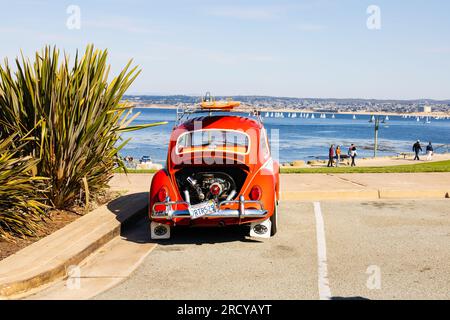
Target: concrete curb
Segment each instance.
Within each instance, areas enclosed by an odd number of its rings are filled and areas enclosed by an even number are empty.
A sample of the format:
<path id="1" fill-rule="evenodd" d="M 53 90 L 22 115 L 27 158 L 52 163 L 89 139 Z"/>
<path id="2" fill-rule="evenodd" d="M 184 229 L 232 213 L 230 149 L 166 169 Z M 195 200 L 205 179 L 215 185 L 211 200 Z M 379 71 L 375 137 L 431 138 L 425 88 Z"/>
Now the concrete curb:
<path id="1" fill-rule="evenodd" d="M 67 276 L 68 268 L 81 262 L 92 253 L 120 234 L 121 226 L 132 221 L 146 214 L 148 203 L 148 193 L 138 193 L 125 195 L 114 201 L 97 209 L 50 235 L 34 243 L 0 262 L 0 299 L 8 299 Z"/>
<path id="2" fill-rule="evenodd" d="M 343 190 L 321 191 L 289 191 L 280 193 L 280 197 L 282 201 L 315 201 L 338 200 L 346 201 L 351 200 L 369 200 L 390 199 L 394 200 L 409 199 L 443 199 L 450 198 L 450 190 L 407 190 L 385 189 L 366 189 L 364 190 Z"/>

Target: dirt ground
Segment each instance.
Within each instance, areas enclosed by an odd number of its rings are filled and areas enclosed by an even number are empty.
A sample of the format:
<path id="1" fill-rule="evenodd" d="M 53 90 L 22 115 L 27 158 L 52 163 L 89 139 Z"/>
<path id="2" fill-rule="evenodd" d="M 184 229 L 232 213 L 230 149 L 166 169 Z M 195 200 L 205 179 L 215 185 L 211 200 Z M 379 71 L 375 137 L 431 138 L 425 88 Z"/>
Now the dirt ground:
<path id="1" fill-rule="evenodd" d="M 70 211 L 62 210 L 52 210 L 48 213 L 48 217 L 42 222 L 41 229 L 34 238 L 33 237 L 22 239 L 15 239 L 15 242 L 7 242 L 0 239 L 0 260 L 4 259 L 9 256 L 51 234 L 69 224 L 84 215 L 84 208 L 80 207 L 75 207 L 70 209 Z M 119 192 L 111 191 L 99 197 L 95 203 L 90 204 L 90 209 L 91 211 L 102 205 L 107 203 L 116 198 L 121 194 Z"/>

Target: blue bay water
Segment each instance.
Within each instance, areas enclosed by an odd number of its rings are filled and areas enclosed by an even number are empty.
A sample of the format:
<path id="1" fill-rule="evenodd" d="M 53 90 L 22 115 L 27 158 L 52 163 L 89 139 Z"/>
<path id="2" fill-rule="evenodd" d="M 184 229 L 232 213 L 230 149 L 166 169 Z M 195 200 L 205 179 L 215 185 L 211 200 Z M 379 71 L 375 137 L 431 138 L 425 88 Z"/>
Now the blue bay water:
<path id="1" fill-rule="evenodd" d="M 357 116 L 356 120 L 352 120 L 352 115 L 336 114 L 333 120 L 329 114 L 327 119 L 321 119 L 317 113 L 315 119 L 297 118 L 289 118 L 286 112 L 284 118 L 263 118 L 265 126 L 270 136 L 279 136 L 279 162 L 287 162 L 297 160 L 308 160 L 327 157 L 329 145 L 333 144 L 343 146 L 344 154 L 352 142 L 359 148 L 359 157 L 368 157 L 373 156 L 374 124 L 369 122 L 370 116 Z M 391 116 L 385 124 L 380 123 L 379 138 L 380 150 L 377 155 L 394 155 L 401 152 L 411 152 L 412 144 L 419 139 L 424 144 L 431 140 L 435 146 L 450 144 L 450 120 L 430 118 L 431 123 L 425 123 L 424 118 L 417 122 L 415 118 L 404 119 L 400 116 Z M 166 109 L 135 108 L 133 112 L 142 112 L 132 124 L 142 124 L 160 121 L 169 121 L 167 125 L 155 127 L 123 134 L 124 139 L 131 138 L 131 140 L 121 151 L 121 156 L 130 156 L 138 158 L 148 154 L 156 163 L 164 163 L 167 156 L 167 151 L 170 134 L 175 124 L 176 110 Z M 438 148 L 437 152 L 445 152 L 447 148 Z"/>

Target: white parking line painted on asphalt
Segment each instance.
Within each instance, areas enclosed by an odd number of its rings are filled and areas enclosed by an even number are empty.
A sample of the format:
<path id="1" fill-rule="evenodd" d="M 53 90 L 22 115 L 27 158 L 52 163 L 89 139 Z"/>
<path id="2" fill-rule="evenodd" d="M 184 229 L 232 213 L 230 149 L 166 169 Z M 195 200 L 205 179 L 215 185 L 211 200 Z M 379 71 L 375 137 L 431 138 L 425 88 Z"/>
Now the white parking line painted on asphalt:
<path id="1" fill-rule="evenodd" d="M 326 245 L 324 223 L 320 203 L 318 202 L 314 202 L 314 210 L 316 222 L 317 251 L 318 257 L 318 282 L 319 296 L 321 300 L 329 300 L 331 297 L 331 290 L 329 284 L 327 262 Z"/>

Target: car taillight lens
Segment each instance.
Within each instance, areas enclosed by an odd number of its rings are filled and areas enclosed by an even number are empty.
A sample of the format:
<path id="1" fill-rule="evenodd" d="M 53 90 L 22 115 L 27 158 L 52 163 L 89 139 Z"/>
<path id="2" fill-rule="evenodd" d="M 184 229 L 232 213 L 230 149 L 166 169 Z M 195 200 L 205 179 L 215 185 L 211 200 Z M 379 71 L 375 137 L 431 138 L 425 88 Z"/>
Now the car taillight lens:
<path id="1" fill-rule="evenodd" d="M 166 199 L 168 195 L 168 191 L 166 187 L 164 185 L 159 191 L 157 196 L 158 196 L 159 203 L 160 202 L 164 202 Z"/>
<path id="2" fill-rule="evenodd" d="M 254 186 L 251 190 L 249 195 L 251 200 L 257 201 L 255 200 L 260 200 L 262 195 L 262 189 L 258 186 Z"/>

